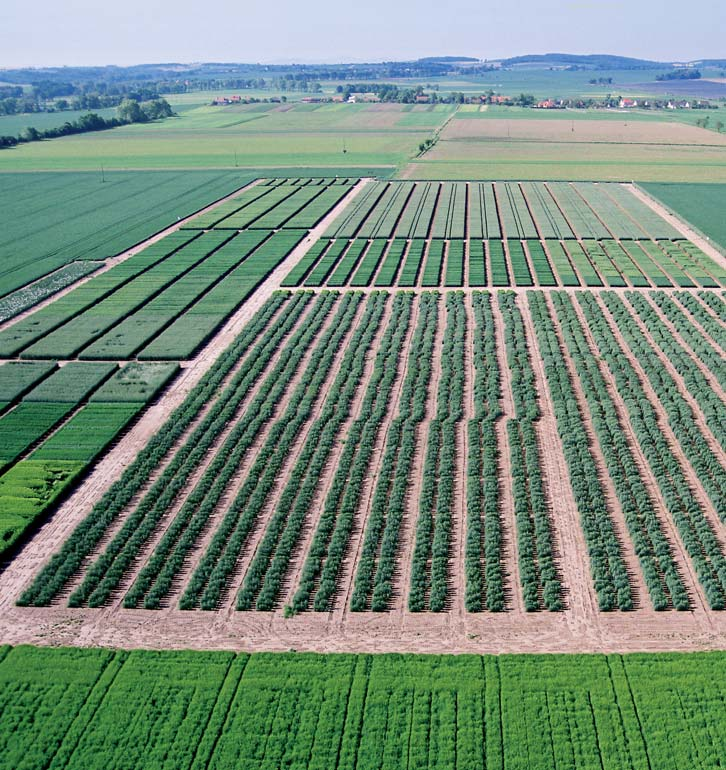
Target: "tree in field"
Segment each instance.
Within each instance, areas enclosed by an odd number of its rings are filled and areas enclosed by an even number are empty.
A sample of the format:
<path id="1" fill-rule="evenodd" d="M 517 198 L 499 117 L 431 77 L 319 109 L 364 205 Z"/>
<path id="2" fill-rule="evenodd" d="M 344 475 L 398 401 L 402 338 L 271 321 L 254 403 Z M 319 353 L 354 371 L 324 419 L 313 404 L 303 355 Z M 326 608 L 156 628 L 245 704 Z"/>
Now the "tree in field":
<path id="1" fill-rule="evenodd" d="M 129 123 L 145 122 L 148 119 L 146 115 L 142 110 L 138 102 L 130 99 L 124 99 L 119 105 L 117 109 L 118 119 L 124 122 Z"/>

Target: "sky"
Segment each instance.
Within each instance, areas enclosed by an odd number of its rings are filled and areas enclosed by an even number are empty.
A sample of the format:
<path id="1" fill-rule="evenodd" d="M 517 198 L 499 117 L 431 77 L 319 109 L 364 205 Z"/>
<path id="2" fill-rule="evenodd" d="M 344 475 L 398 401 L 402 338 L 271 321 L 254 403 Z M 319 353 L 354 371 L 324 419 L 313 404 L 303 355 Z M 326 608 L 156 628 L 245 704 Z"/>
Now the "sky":
<path id="1" fill-rule="evenodd" d="M 350 62 L 412 59 L 432 55 L 463 55 L 490 60 L 530 52 L 605 53 L 668 61 L 726 57 L 726 0 L 536 0 L 366 0 L 357 3 L 341 0 L 139 0 L 1 0 L 0 5 L 0 67 L 86 65 L 216 61 L 279 63 Z"/>

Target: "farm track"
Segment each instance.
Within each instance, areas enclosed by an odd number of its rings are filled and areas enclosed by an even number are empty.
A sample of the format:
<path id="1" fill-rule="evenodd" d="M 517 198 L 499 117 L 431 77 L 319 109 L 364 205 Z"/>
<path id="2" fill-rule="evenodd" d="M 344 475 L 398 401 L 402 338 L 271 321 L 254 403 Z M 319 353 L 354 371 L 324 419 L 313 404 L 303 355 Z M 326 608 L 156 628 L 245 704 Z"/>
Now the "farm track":
<path id="1" fill-rule="evenodd" d="M 650 465 L 633 430 L 627 409 L 614 377 L 609 368 L 601 358 L 599 349 L 579 302 L 573 301 L 572 305 L 588 345 L 596 361 L 617 414 L 624 436 L 635 459 L 642 480 L 650 498 L 657 504 L 655 508 L 659 520 L 662 524 L 680 575 L 684 581 L 689 597 L 695 604 L 695 611 L 708 619 L 707 604 L 699 581 L 695 572 L 690 558 L 683 545 L 681 537 L 671 517 L 668 513 L 666 504 Z"/>
<path id="2" fill-rule="evenodd" d="M 454 506 L 452 514 L 451 557 L 449 575 L 450 597 L 449 604 L 452 621 L 458 628 L 465 613 L 465 577 L 465 557 L 467 524 L 467 460 L 469 451 L 468 432 L 468 425 L 475 413 L 475 405 L 473 383 L 474 376 L 473 355 L 473 338 L 475 326 L 471 297 L 464 296 L 465 322 L 464 353 L 464 370 L 462 416 L 457 426 L 456 437 L 457 469 L 454 485 Z"/>

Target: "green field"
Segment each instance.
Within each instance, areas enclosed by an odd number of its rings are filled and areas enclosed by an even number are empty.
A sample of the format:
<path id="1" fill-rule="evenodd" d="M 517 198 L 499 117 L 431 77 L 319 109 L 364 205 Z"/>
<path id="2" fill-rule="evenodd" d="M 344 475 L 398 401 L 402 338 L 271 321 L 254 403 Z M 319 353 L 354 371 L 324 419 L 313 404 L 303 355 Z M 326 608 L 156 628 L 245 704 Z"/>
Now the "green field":
<path id="1" fill-rule="evenodd" d="M 645 190 L 722 247 L 726 250 L 726 218 L 724 214 L 724 201 L 726 201 L 726 184 L 642 184 Z"/>
<path id="2" fill-rule="evenodd" d="M 63 170 L 116 169 L 229 168 L 249 166 L 293 167 L 318 166 L 396 166 L 407 161 L 434 127 L 445 120 L 447 112 L 421 113 L 426 118 L 410 123 L 413 113 L 404 112 L 405 105 L 381 105 L 373 104 L 285 105 L 263 104 L 217 107 L 201 104 L 180 111 L 178 117 L 151 124 L 136 124 L 112 130 L 23 145 L 0 153 L 0 170 Z"/>
<path id="3" fill-rule="evenodd" d="M 464 656 L 256 654 L 92 650 L 88 649 L 0 648 L 0 768 L 11 770 L 38 768 L 211 768 L 319 768 L 327 770 L 485 769 L 533 770 L 553 768 L 693 770 L 717 767 L 726 750 L 723 672 L 724 653 L 682 655 Z"/>
<path id="4" fill-rule="evenodd" d="M 42 130 L 58 127 L 65 123 L 74 121 L 80 117 L 93 112 L 107 119 L 117 116 L 115 107 L 95 110 L 70 110 L 47 113 L 37 113 L 0 116 L 0 136 L 18 136 L 27 126 Z"/>
<path id="5" fill-rule="evenodd" d="M 246 184 L 253 177 L 245 172 L 148 172 L 144 173 L 110 172 L 105 174 L 105 183 L 100 173 L 38 174 L 0 174 L 0 206 L 3 212 L 3 227 L 0 236 L 0 295 L 4 295 L 74 260 L 100 260 L 123 251 L 186 216 Z"/>

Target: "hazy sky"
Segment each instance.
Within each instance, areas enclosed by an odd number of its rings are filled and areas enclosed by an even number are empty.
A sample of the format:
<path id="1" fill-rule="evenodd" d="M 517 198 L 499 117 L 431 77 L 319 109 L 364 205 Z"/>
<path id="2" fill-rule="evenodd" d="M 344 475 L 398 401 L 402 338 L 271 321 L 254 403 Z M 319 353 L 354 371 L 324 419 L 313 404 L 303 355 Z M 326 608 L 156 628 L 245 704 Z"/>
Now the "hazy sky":
<path id="1" fill-rule="evenodd" d="M 726 0 L 554 0 L 371 0 L 355 3 L 323 0 L 67 0 L 0 0 L 0 67 L 211 61 L 278 62 L 372 61 L 413 58 L 429 55 L 468 55 L 487 59 L 526 53 L 563 52 L 621 54 L 661 60 L 726 57 Z"/>

